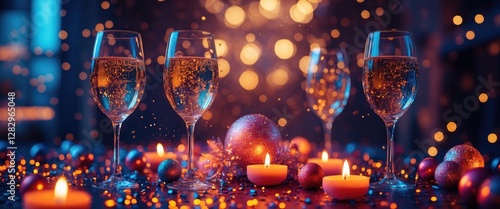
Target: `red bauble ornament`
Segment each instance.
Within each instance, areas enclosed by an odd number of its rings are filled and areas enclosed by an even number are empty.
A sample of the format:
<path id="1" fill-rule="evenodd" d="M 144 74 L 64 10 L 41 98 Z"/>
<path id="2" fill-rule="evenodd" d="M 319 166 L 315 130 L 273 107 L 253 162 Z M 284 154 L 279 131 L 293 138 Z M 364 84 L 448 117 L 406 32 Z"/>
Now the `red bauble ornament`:
<path id="1" fill-rule="evenodd" d="M 478 189 L 481 184 L 485 179 L 491 175 L 491 173 L 488 169 L 484 168 L 473 168 L 465 173 L 461 178 L 458 188 L 460 196 L 464 202 L 470 205 L 475 205 L 478 191 Z"/>
<path id="2" fill-rule="evenodd" d="M 481 154 L 478 150 L 471 146 L 465 144 L 461 144 L 453 147 L 445 154 L 444 161 L 453 161 L 457 163 L 461 166 L 463 172 L 465 172 L 473 168 L 480 167 L 484 167 L 484 160 Z"/>
<path id="3" fill-rule="evenodd" d="M 435 178 L 437 182 L 440 186 L 444 188 L 451 189 L 456 188 L 460 179 L 462 173 L 460 165 L 458 163 L 451 161 L 444 161 L 437 166 L 435 173 Z"/>
<path id="4" fill-rule="evenodd" d="M 477 202 L 478 204 L 481 209 L 496 209 L 500 208 L 500 175 L 496 174 L 496 175 L 491 176 L 484 181 L 481 185 L 478 190 Z"/>
<path id="5" fill-rule="evenodd" d="M 225 140 L 225 148 L 230 150 L 232 155 L 240 168 L 246 171 L 246 166 L 250 164 L 263 164 L 265 159 L 266 153 L 269 153 L 272 162 L 275 162 L 278 156 L 279 144 L 281 140 L 281 135 L 276 125 L 268 118 L 260 114 L 252 114 L 250 115 L 245 115 L 233 123 L 228 130 Z"/>
<path id="6" fill-rule="evenodd" d="M 322 168 L 318 164 L 314 163 L 306 163 L 299 171 L 298 176 L 298 180 L 301 186 L 305 189 L 312 189 L 319 188 L 322 184 L 322 180 L 324 176 L 324 172 Z"/>
<path id="7" fill-rule="evenodd" d="M 36 174 L 30 174 L 30 175 L 24 178 L 20 185 L 20 186 L 19 190 L 21 195 L 27 192 L 32 191 L 38 190 L 42 190 L 47 188 L 48 184 L 47 180 L 43 176 Z"/>
<path id="8" fill-rule="evenodd" d="M 145 168 L 147 163 L 147 160 L 143 152 L 139 151 L 134 149 L 134 150 L 129 151 L 125 159 L 125 164 L 130 170 L 134 171 L 134 170 L 142 172 Z"/>
<path id="9" fill-rule="evenodd" d="M 435 179 L 434 178 L 435 171 L 439 163 L 436 159 L 429 157 L 424 159 L 423 159 L 420 163 L 418 167 L 418 173 L 419 177 L 427 181 Z"/>

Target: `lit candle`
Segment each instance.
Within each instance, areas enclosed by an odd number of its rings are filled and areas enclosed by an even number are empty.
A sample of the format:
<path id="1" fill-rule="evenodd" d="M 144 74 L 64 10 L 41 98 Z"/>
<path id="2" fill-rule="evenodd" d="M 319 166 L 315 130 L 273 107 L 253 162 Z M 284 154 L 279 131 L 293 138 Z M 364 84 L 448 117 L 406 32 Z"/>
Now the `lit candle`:
<path id="1" fill-rule="evenodd" d="M 270 186 L 279 184 L 285 180 L 287 176 L 288 167 L 286 165 L 270 164 L 270 157 L 267 152 L 264 164 L 248 165 L 247 168 L 247 176 L 250 181 L 255 184 L 261 186 Z"/>
<path id="2" fill-rule="evenodd" d="M 146 152 L 145 155 L 146 159 L 147 157 L 147 161 L 150 165 L 150 169 L 155 172 L 157 171 L 159 164 L 163 161 L 167 159 L 174 159 L 176 158 L 175 154 L 171 153 L 165 153 L 163 145 L 160 143 L 158 143 L 156 147 L 156 152 Z"/>
<path id="3" fill-rule="evenodd" d="M 342 200 L 359 198 L 367 193 L 369 186 L 369 178 L 365 176 L 351 176 L 348 163 L 344 160 L 342 175 L 337 175 L 325 176 L 323 179 L 322 185 L 325 192 L 334 199 Z"/>
<path id="4" fill-rule="evenodd" d="M 319 165 L 323 169 L 325 176 L 328 175 L 334 175 L 341 174 L 342 172 L 342 160 L 337 158 L 330 158 L 328 157 L 328 153 L 325 151 L 322 152 L 322 157 L 320 158 L 311 158 L 307 161 L 310 163 L 315 163 Z"/>
<path id="5" fill-rule="evenodd" d="M 51 209 L 55 208 L 60 209 L 87 209 L 91 207 L 91 197 L 88 193 L 83 191 L 69 190 L 68 188 L 67 181 L 65 177 L 60 177 L 57 182 L 54 190 L 47 190 L 31 191 L 26 193 L 23 197 L 23 209 Z"/>

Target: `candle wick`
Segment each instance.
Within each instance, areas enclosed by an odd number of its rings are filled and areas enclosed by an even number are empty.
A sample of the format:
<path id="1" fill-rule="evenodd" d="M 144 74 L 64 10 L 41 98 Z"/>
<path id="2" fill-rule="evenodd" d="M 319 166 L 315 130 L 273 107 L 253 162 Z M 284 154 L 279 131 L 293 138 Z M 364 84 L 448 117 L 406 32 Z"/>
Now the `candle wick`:
<path id="1" fill-rule="evenodd" d="M 346 175 L 343 176 L 344 178 L 345 181 L 347 178 L 347 176 Z"/>

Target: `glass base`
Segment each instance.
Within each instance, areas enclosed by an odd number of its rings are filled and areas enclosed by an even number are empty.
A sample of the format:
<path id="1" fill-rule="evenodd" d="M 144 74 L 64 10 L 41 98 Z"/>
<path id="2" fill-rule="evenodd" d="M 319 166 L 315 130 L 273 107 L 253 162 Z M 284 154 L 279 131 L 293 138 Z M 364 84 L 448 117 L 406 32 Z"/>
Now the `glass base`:
<path id="1" fill-rule="evenodd" d="M 181 191 L 200 191 L 209 189 L 211 187 L 209 184 L 202 182 L 197 179 L 181 179 L 171 184 L 167 185 L 168 188 Z"/>
<path id="2" fill-rule="evenodd" d="M 397 178 L 387 178 L 387 177 L 377 182 L 371 183 L 369 188 L 375 191 L 406 191 L 414 188 L 415 187 L 413 184 L 406 182 L 401 179 Z"/>
<path id="3" fill-rule="evenodd" d="M 119 190 L 128 189 L 138 189 L 139 187 L 139 185 L 133 181 L 125 179 L 125 178 L 112 175 L 109 179 L 100 183 L 93 185 L 94 188 L 106 190 L 111 190 L 115 189 Z"/>

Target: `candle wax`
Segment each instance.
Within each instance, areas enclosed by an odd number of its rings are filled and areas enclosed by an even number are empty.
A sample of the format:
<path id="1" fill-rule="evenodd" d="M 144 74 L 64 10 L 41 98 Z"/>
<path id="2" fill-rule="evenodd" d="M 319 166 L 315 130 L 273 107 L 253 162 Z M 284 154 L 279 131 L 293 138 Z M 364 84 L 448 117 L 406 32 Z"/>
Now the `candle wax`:
<path id="1" fill-rule="evenodd" d="M 330 176 L 324 176 L 322 185 L 325 192 L 334 199 L 343 200 L 351 199 L 355 199 L 361 197 L 367 193 L 369 186 L 369 178 L 365 176 L 360 176 L 352 175 L 346 178 L 341 175 L 334 175 Z"/>
<path id="2" fill-rule="evenodd" d="M 323 169 L 325 176 L 330 175 L 334 175 L 341 174 L 342 172 L 342 165 L 343 161 L 341 159 L 335 158 L 329 158 L 326 161 L 320 158 L 311 158 L 307 161 L 310 163 L 315 163 L 319 165 Z"/>
<path id="3" fill-rule="evenodd" d="M 31 191 L 26 193 L 23 197 L 23 209 L 87 209 L 91 208 L 91 196 L 86 192 L 83 191 L 69 190 L 65 202 L 57 202 L 54 194 L 54 190 L 41 190 L 39 191 Z"/>
<path id="4" fill-rule="evenodd" d="M 269 167 L 267 167 L 266 168 L 264 164 L 258 164 L 254 165 L 248 165 L 247 168 L 247 176 L 250 181 L 255 184 L 261 186 L 270 186 L 279 184 L 285 180 L 287 176 L 288 168 L 286 165 L 282 165 L 272 164 L 271 163 Z"/>

